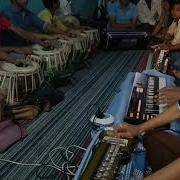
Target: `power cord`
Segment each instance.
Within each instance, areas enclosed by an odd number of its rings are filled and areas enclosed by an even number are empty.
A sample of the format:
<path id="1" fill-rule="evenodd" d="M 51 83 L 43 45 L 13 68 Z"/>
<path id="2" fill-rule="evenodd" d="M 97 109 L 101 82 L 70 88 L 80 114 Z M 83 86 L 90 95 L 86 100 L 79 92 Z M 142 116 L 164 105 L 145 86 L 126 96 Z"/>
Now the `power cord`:
<path id="1" fill-rule="evenodd" d="M 50 150 L 49 157 L 52 164 L 32 163 L 24 163 L 8 160 L 4 159 L 0 159 L 0 161 L 17 165 L 22 166 L 28 166 L 45 167 L 49 167 L 61 172 L 68 176 L 68 180 L 69 178 L 69 176 L 73 176 L 76 174 L 72 171 L 77 168 L 79 167 L 77 166 L 69 166 L 69 162 L 71 162 L 73 160 L 75 153 L 69 149 L 75 148 L 81 150 L 86 151 L 86 149 L 82 147 L 74 145 L 71 145 L 66 148 L 62 147 L 60 147 L 56 148 L 51 151 Z M 58 150 L 64 150 L 65 152 L 66 157 L 66 161 L 60 166 L 54 162 L 53 157 Z"/>

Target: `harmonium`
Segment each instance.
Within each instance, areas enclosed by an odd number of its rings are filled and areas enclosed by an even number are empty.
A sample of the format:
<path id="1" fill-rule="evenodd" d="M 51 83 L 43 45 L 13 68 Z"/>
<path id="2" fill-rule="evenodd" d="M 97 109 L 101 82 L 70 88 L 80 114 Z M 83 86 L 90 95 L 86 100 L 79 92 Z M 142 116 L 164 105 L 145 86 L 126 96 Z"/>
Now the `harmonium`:
<path id="1" fill-rule="evenodd" d="M 106 49 L 110 48 L 113 42 L 116 41 L 115 46 L 116 44 L 116 49 L 117 47 L 117 42 L 122 42 L 122 45 L 130 45 L 128 46 L 133 45 L 137 45 L 137 41 L 140 40 L 141 40 L 141 44 L 142 42 L 146 42 L 148 41 L 144 41 L 142 40 L 146 40 L 148 36 L 146 32 L 129 31 L 125 32 L 117 31 L 109 31 L 107 32 Z M 120 40 L 122 41 L 119 41 Z"/>
<path id="2" fill-rule="evenodd" d="M 122 139 L 115 137 L 112 130 L 105 130 L 98 134 L 98 140 L 95 145 L 90 145 L 90 146 L 92 150 L 91 154 L 87 156 L 85 156 L 84 163 L 82 163 L 80 167 L 81 167 L 75 177 L 75 180 L 112 180 L 121 179 L 121 175 L 122 167 L 127 164 L 130 160 L 131 159 L 131 155 L 134 149 L 136 140 L 134 139 Z M 87 158 L 89 160 L 86 162 Z"/>
<path id="3" fill-rule="evenodd" d="M 158 70 L 160 72 L 165 74 L 167 72 L 169 64 L 169 54 L 167 50 L 161 50 L 157 48 L 158 49 L 155 49 L 153 54 L 152 61 L 152 68 Z"/>
<path id="4" fill-rule="evenodd" d="M 164 112 L 167 106 L 167 104 L 161 104 L 157 105 L 157 103 L 154 98 L 154 96 L 158 94 L 159 90 L 160 89 L 167 86 L 166 83 L 166 79 L 163 77 L 149 76 L 144 74 L 138 73 L 136 73 L 135 76 L 131 92 L 130 98 L 129 98 L 127 114 L 125 120 L 125 122 L 132 124 L 139 124 L 144 122 L 157 116 L 163 112 Z"/>

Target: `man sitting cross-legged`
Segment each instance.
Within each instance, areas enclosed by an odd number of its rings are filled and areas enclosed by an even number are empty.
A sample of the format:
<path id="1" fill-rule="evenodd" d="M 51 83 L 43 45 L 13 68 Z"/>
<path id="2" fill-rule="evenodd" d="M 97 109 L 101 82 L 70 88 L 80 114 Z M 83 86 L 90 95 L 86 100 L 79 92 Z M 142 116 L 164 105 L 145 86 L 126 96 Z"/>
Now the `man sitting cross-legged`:
<path id="1" fill-rule="evenodd" d="M 119 31 L 130 31 L 135 30 L 135 29 L 137 25 L 137 19 L 138 15 L 137 10 L 134 4 L 130 3 L 130 1 L 128 0 L 119 0 L 119 1 L 114 3 L 109 10 L 109 15 L 110 21 L 109 28 L 110 30 Z"/>

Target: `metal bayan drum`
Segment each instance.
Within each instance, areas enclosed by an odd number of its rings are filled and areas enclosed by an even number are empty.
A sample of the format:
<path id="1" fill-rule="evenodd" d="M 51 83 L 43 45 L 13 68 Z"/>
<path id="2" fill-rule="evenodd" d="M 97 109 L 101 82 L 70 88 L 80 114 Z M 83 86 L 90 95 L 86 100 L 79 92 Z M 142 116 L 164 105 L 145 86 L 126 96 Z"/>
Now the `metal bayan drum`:
<path id="1" fill-rule="evenodd" d="M 43 49 L 43 47 L 39 45 L 34 45 L 33 48 L 34 49 L 33 51 L 34 55 L 29 56 L 29 59 L 38 63 L 41 67 L 43 72 L 51 70 L 63 70 L 67 62 L 67 60 L 63 51 L 63 48 L 61 48 L 50 50 Z"/>
<path id="2" fill-rule="evenodd" d="M 1 62 L 0 65 L 0 88 L 6 90 L 6 100 L 7 104 L 14 104 L 22 100 L 24 96 L 28 93 L 33 91 L 40 86 L 44 79 L 43 78 L 40 71 L 40 65 L 35 62 L 28 63 L 27 66 L 23 67 L 19 67 L 13 64 L 4 62 Z"/>

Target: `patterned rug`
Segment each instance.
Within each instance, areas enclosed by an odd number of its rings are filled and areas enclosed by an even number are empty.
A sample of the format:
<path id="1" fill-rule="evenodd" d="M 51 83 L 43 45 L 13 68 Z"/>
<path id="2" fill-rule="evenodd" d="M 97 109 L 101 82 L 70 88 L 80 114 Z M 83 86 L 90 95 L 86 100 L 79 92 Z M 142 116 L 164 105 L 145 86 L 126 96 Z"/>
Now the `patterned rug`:
<path id="1" fill-rule="evenodd" d="M 49 153 L 51 150 L 60 146 L 65 147 L 72 145 L 76 145 L 83 146 L 89 137 L 92 128 L 89 122 L 90 117 L 96 112 L 98 107 L 100 107 L 106 110 L 111 102 L 112 99 L 116 92 L 116 89 L 125 78 L 128 72 L 133 71 L 142 70 L 146 63 L 146 58 L 149 52 L 143 51 L 124 51 L 120 52 L 116 51 L 117 52 L 101 52 L 91 61 L 96 61 L 97 63 L 96 67 L 91 70 L 76 86 L 68 91 L 64 102 L 59 104 L 49 113 L 44 113 L 35 121 L 28 126 L 28 136 L 22 141 L 14 145 L 4 153 L 0 154 L 0 158 L 26 163 L 41 163 L 45 164 L 50 163 L 49 157 Z M 39 172 L 46 179 L 60 179 L 60 173 L 50 168 L 40 168 L 29 166 L 24 167 L 8 163 L 0 162 L 0 179 L 5 180 L 34 180 L 39 179 Z M 64 161 L 64 157 L 62 153 L 58 153 L 53 156 L 56 161 L 60 166 Z"/>

